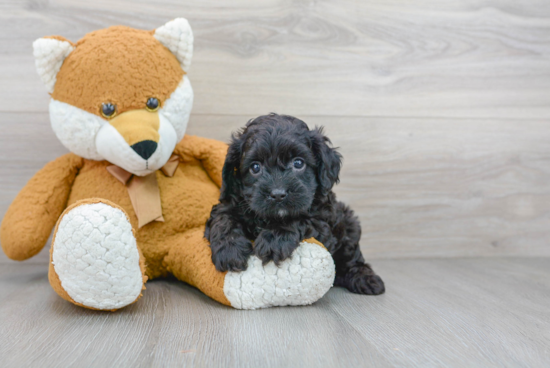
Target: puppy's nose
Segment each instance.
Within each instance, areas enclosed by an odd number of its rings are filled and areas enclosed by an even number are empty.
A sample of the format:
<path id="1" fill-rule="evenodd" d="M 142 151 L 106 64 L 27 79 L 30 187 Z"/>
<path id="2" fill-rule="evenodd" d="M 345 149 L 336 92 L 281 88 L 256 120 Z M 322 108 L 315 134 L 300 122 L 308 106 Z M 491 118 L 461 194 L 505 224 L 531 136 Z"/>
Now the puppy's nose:
<path id="1" fill-rule="evenodd" d="M 146 140 L 142 141 L 132 145 L 131 148 L 140 156 L 144 159 L 146 160 L 151 157 L 156 150 L 158 145 L 157 143 L 151 140 Z"/>
<path id="2" fill-rule="evenodd" d="M 283 189 L 273 189 L 270 194 L 270 197 L 274 200 L 278 202 L 282 201 L 286 196 L 287 194 L 285 190 Z"/>

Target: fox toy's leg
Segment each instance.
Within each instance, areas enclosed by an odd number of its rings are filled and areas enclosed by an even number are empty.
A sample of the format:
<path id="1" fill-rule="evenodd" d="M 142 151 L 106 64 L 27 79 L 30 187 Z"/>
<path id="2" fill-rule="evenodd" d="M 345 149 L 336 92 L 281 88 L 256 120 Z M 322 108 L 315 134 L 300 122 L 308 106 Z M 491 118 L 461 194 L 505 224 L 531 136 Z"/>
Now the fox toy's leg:
<path id="1" fill-rule="evenodd" d="M 335 275 L 335 267 L 331 255 L 327 250 L 314 240 L 305 240 L 295 251 L 292 256 L 277 267 L 273 262 L 263 266 L 261 260 L 254 256 L 250 257 L 247 270 L 240 272 L 217 272 L 211 258 L 211 250 L 204 236 L 204 228 L 197 228 L 172 239 L 172 243 L 166 261 L 171 272 L 179 279 L 196 287 L 212 298 L 223 304 L 239 309 L 254 309 L 275 306 L 302 305 L 312 304 L 323 296 L 329 290 L 333 283 Z"/>
<path id="2" fill-rule="evenodd" d="M 55 291 L 63 298 L 77 305 L 96 310 L 116 310 L 135 302 L 140 297 L 146 281 L 144 259 L 137 246 L 131 224 L 124 210 L 111 202 L 99 199 L 91 199 L 78 202 L 66 209 L 59 218 L 55 230 L 50 253 L 49 280 Z"/>

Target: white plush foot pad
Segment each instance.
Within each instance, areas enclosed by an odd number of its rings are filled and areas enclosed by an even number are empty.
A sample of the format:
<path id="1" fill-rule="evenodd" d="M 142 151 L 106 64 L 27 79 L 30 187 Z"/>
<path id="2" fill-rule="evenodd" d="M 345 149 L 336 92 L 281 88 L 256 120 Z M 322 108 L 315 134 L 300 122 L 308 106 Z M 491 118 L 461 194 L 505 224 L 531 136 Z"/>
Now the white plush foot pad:
<path id="1" fill-rule="evenodd" d="M 315 244 L 303 242 L 294 252 L 290 258 L 281 263 L 278 268 L 273 262 L 263 266 L 261 260 L 255 256 L 250 257 L 247 270 L 242 272 L 228 272 L 225 277 L 224 288 L 225 295 L 233 307 L 239 309 L 250 309 L 265 308 L 275 306 L 304 305 L 312 304 L 323 296 L 333 285 L 335 274 L 335 265 L 330 253 L 325 249 Z"/>
<path id="2" fill-rule="evenodd" d="M 135 239 L 132 232 L 132 227 L 123 211 L 103 203 L 84 204 L 74 208 L 64 215 L 58 226 L 53 246 L 52 263 L 64 289 L 73 300 L 86 306 L 98 309 L 109 310 L 121 308 L 135 301 L 140 294 L 143 286 L 143 279 L 139 263 L 139 255 Z"/>

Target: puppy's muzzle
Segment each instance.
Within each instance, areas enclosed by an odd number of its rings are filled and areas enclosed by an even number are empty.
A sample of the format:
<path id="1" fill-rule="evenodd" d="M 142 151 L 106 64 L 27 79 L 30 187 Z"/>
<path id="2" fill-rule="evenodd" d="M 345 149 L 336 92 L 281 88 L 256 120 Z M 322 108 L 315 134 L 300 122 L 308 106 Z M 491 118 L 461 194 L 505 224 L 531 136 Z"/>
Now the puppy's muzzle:
<path id="1" fill-rule="evenodd" d="M 160 120 L 157 112 L 150 112 L 144 109 L 127 111 L 113 118 L 109 122 L 119 133 L 133 150 L 141 157 L 145 160 L 149 159 L 153 155 L 157 148 L 160 137 L 159 132 Z"/>
<path id="2" fill-rule="evenodd" d="M 284 200 L 286 198 L 287 194 L 286 190 L 282 189 L 273 189 L 270 194 L 270 198 L 276 201 L 276 202 L 280 202 Z"/>

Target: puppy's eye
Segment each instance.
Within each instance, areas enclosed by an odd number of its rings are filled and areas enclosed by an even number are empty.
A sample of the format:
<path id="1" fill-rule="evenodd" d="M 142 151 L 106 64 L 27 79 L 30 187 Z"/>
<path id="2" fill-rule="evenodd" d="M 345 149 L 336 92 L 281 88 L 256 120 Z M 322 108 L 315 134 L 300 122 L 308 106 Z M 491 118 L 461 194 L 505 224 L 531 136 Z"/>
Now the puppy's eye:
<path id="1" fill-rule="evenodd" d="M 255 162 L 251 164 L 250 168 L 250 172 L 255 175 L 261 172 L 261 167 L 260 163 L 256 162 Z"/>
<path id="2" fill-rule="evenodd" d="M 104 117 L 109 119 L 110 118 L 114 117 L 116 114 L 116 105 L 113 104 L 109 102 L 107 103 L 102 103 L 101 108 L 101 113 Z"/>
<path id="3" fill-rule="evenodd" d="M 157 110 L 159 107 L 159 102 L 157 98 L 152 97 L 148 99 L 146 103 L 146 108 L 147 110 L 152 112 Z"/>
<path id="4" fill-rule="evenodd" d="M 294 168 L 299 169 L 297 170 L 303 169 L 305 165 L 305 161 L 302 159 L 298 158 L 294 160 L 293 163 Z"/>

